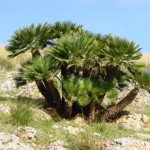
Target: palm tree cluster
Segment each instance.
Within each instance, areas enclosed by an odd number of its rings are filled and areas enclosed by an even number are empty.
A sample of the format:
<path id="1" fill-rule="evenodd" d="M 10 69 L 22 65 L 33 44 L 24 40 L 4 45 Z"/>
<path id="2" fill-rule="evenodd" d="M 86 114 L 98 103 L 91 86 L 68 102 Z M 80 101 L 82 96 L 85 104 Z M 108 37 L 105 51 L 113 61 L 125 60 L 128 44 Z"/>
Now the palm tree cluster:
<path id="1" fill-rule="evenodd" d="M 11 38 L 6 48 L 10 53 L 10 57 L 14 57 L 29 50 L 32 54 L 32 58 L 22 65 L 19 71 L 18 75 L 15 79 L 18 86 L 35 81 L 39 90 L 45 99 L 48 107 L 51 107 L 55 109 L 61 117 L 67 118 L 71 118 L 80 113 L 91 122 L 97 117 L 107 120 L 113 119 L 121 111 L 132 102 L 138 93 L 139 86 L 135 77 L 139 73 L 138 68 L 140 67 L 136 64 L 136 60 L 140 59 L 141 55 L 139 46 L 132 41 L 116 36 L 108 35 L 94 34 L 83 29 L 81 25 L 77 25 L 71 22 L 57 22 L 53 24 L 44 23 L 46 24 L 31 25 L 17 30 Z M 130 82 L 136 87 L 127 94 L 121 101 L 117 102 L 117 92 Z M 111 105 L 103 105 L 107 95 L 115 100 Z"/>

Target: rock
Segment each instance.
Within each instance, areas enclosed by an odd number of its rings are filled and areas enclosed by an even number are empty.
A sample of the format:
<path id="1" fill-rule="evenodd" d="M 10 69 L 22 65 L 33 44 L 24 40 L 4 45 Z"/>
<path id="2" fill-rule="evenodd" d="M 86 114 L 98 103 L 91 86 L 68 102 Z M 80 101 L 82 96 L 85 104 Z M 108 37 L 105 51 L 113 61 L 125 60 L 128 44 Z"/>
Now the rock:
<path id="1" fill-rule="evenodd" d="M 51 128 L 58 129 L 62 128 L 62 126 L 60 125 L 53 125 L 53 127 Z"/>
<path id="2" fill-rule="evenodd" d="M 143 106 L 150 106 L 150 93 L 147 93 L 149 92 L 144 89 L 140 89 L 138 94 L 134 101 L 133 100 L 134 105 L 137 105 L 142 107 Z"/>
<path id="3" fill-rule="evenodd" d="M 69 133 L 75 135 L 79 133 L 80 132 L 85 132 L 85 130 L 84 129 L 71 126 L 67 126 L 67 127 L 62 128 Z"/>
<path id="4" fill-rule="evenodd" d="M 144 123 L 148 123 L 150 119 L 149 118 L 149 117 L 143 114 L 142 113 L 142 118 L 141 119 Z"/>
<path id="5" fill-rule="evenodd" d="M 150 135 L 149 134 L 137 133 L 136 134 L 140 139 L 144 139 L 148 140 L 149 139 L 150 141 Z"/>
<path id="6" fill-rule="evenodd" d="M 13 74 L 15 73 L 8 73 L 7 75 L 6 73 L 6 77 L 5 81 L 0 82 L 0 92 L 10 91 L 18 89 L 17 90 L 21 90 L 21 92 L 20 92 L 15 96 L 20 96 L 24 97 L 35 98 L 35 99 L 39 98 L 43 98 L 43 97 L 37 88 L 36 84 L 34 83 L 36 82 L 28 83 L 25 85 L 21 86 L 17 89 L 15 84 L 15 81 L 13 79 Z"/>
<path id="7" fill-rule="evenodd" d="M 150 150 L 150 142 L 148 142 L 140 140 L 133 138 L 117 138 L 119 139 L 114 139 L 110 141 L 105 141 L 101 143 L 101 149 L 106 150 Z"/>
<path id="8" fill-rule="evenodd" d="M 5 104 L 0 104 L 0 111 L 5 114 L 10 114 L 10 106 L 9 106 Z"/>
<path id="9" fill-rule="evenodd" d="M 148 116 L 147 116 L 143 114 L 139 114 L 133 113 L 134 114 L 130 114 L 126 116 L 124 116 L 117 120 L 117 123 L 121 123 L 123 125 L 127 128 L 129 129 L 138 130 L 138 131 L 145 128 L 147 124 L 147 123 L 149 120 Z"/>
<path id="10" fill-rule="evenodd" d="M 134 105 L 137 106 L 143 107 L 144 106 L 150 106 L 150 94 L 147 90 L 143 89 L 140 89 L 138 93 L 138 94 L 133 102 Z M 129 83 L 128 86 L 123 89 L 118 95 L 118 100 L 120 100 L 128 94 L 134 87 L 133 85 Z"/>
<path id="11" fill-rule="evenodd" d="M 75 135 L 79 133 L 80 132 L 85 132 L 85 130 L 84 129 L 71 126 L 67 126 L 63 127 L 60 125 L 53 125 L 53 127 L 51 128 L 58 129 L 63 129 L 69 133 L 73 135 Z"/>
<path id="12" fill-rule="evenodd" d="M 32 140 L 37 138 L 37 133 L 36 129 L 35 129 L 31 127 L 18 127 L 18 133 L 19 137 L 24 138 L 22 139 Z"/>
<path id="13" fill-rule="evenodd" d="M 100 134 L 96 132 L 95 133 L 94 131 L 93 136 L 100 137 Z"/>
<path id="14" fill-rule="evenodd" d="M 7 133 L 0 132 L 0 150 L 33 150 L 33 149 L 30 145 L 22 143 L 21 141 L 20 143 L 19 137 L 18 137 L 15 135 Z"/>
<path id="15" fill-rule="evenodd" d="M 85 125 L 85 121 L 84 118 L 79 115 L 77 115 L 74 120 L 76 124 L 83 125 Z"/>
<path id="16" fill-rule="evenodd" d="M 45 120 L 43 119 L 50 120 L 53 118 L 51 116 L 42 110 L 38 109 L 31 108 L 33 109 L 32 110 L 34 114 L 34 118 L 40 119 L 38 118 Z"/>
<path id="17" fill-rule="evenodd" d="M 8 79 L 8 80 L 0 83 L 0 92 L 10 91 L 15 89 L 15 83 L 12 79 Z"/>
<path id="18" fill-rule="evenodd" d="M 66 150 L 68 149 L 64 148 L 65 144 L 64 141 L 56 140 L 58 141 L 56 141 L 52 143 L 48 146 L 48 150 Z"/>

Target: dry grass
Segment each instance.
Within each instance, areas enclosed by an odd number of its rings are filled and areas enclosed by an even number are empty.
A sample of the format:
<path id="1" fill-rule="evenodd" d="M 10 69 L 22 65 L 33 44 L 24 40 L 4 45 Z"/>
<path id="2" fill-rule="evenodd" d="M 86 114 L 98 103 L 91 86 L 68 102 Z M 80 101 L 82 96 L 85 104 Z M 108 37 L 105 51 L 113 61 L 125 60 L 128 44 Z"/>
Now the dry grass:
<path id="1" fill-rule="evenodd" d="M 21 54 L 18 56 L 14 58 L 8 58 L 9 53 L 6 51 L 4 47 L 0 47 L 0 69 L 2 70 L 6 70 L 4 69 L 9 70 L 13 70 L 17 69 L 17 67 L 31 57 L 32 56 L 28 53 Z"/>
<path id="2" fill-rule="evenodd" d="M 146 66 L 150 66 L 150 54 L 143 54 L 142 58 L 138 61 Z"/>

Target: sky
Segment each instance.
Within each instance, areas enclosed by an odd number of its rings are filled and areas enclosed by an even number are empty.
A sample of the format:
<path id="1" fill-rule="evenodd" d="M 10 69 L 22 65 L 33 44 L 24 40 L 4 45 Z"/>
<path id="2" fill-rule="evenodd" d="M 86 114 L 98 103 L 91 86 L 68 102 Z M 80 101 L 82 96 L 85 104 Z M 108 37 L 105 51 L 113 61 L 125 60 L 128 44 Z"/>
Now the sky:
<path id="1" fill-rule="evenodd" d="M 8 41 L 17 29 L 35 23 L 35 24 L 48 22 L 49 23 L 54 23 L 57 21 L 70 21 L 79 25 L 83 25 L 83 28 L 90 31 L 94 33 L 99 33 L 103 35 L 108 34 L 116 35 L 134 42 L 142 48 L 141 52 L 146 53 L 150 53 L 150 0 L 0 0 L 0 45 L 7 45 Z"/>

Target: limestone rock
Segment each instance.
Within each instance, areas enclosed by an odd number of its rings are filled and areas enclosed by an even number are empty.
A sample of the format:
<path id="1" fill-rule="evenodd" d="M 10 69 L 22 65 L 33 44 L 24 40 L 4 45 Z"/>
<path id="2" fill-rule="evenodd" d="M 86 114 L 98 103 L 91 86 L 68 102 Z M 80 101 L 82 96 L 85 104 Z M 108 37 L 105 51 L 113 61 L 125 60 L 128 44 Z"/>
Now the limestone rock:
<path id="1" fill-rule="evenodd" d="M 10 112 L 10 106 L 9 106 L 5 104 L 0 104 L 0 111 L 5 114 L 9 114 Z"/>
<path id="2" fill-rule="evenodd" d="M 85 125 L 85 121 L 84 118 L 79 115 L 77 115 L 74 120 L 76 124 L 83 125 Z"/>
<path id="3" fill-rule="evenodd" d="M 64 148 L 65 144 L 64 141 L 63 141 L 58 140 L 54 142 L 49 145 L 48 150 L 66 150 L 68 149 Z"/>
<path id="4" fill-rule="evenodd" d="M 143 114 L 139 114 L 133 113 L 134 114 L 130 114 L 126 116 L 121 117 L 118 121 L 117 119 L 117 123 L 120 123 L 126 127 L 126 128 L 135 130 L 139 130 L 144 129 L 144 128 L 147 124 L 149 120 L 148 116 L 147 116 Z"/>
<path id="5" fill-rule="evenodd" d="M 35 129 L 31 127 L 18 127 L 18 133 L 19 137 L 29 140 L 32 140 L 37 138 L 37 133 L 36 129 Z"/>
<path id="6" fill-rule="evenodd" d="M 132 138 L 128 137 L 130 138 L 122 138 L 114 139 L 110 141 L 104 142 L 101 147 L 101 149 L 106 150 L 150 150 L 150 142 L 148 142 Z"/>
<path id="7" fill-rule="evenodd" d="M 19 137 L 18 137 L 15 135 L 7 133 L 1 132 L 0 133 L 0 150 L 33 150 L 33 149 L 30 145 L 22 143 L 21 141 L 20 143 Z"/>
<path id="8" fill-rule="evenodd" d="M 38 109 L 36 109 L 32 108 L 33 114 L 34 112 L 34 117 L 38 119 L 40 119 L 38 118 L 45 120 L 43 119 L 50 120 L 53 118 L 51 116 L 42 110 Z"/>
<path id="9" fill-rule="evenodd" d="M 85 130 L 84 129 L 71 126 L 67 126 L 63 128 L 64 130 L 71 134 L 75 135 L 79 133 L 80 132 L 85 132 Z"/>

